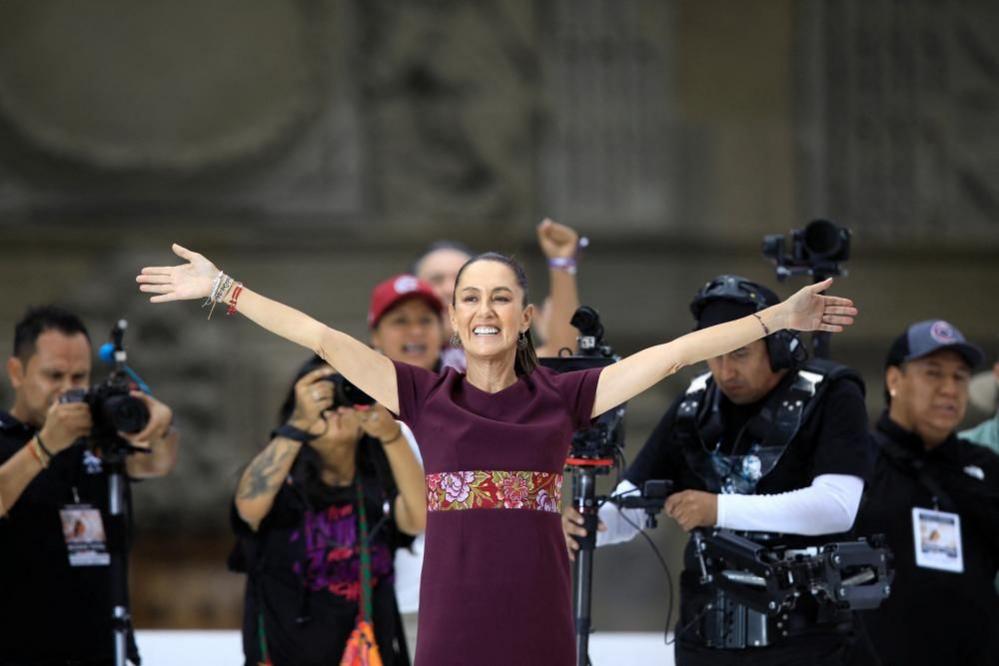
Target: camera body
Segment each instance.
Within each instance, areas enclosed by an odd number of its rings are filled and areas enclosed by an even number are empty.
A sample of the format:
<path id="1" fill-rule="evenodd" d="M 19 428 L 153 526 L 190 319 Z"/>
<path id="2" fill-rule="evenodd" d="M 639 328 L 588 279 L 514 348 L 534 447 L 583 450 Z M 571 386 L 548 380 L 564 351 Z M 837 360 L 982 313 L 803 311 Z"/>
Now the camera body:
<path id="1" fill-rule="evenodd" d="M 350 407 L 351 408 L 359 407 L 363 408 L 372 406 L 376 401 L 361 390 L 339 373 L 326 376 L 323 380 L 330 382 L 334 387 L 334 406 Z"/>
<path id="2" fill-rule="evenodd" d="M 95 448 L 101 448 L 118 439 L 118 433 L 135 434 L 141 432 L 149 422 L 150 416 L 148 408 L 143 401 L 131 395 L 127 382 L 113 379 L 86 389 L 75 389 L 65 392 L 59 399 L 59 403 L 86 403 L 90 408 L 93 425 L 88 438 Z"/>
<path id="3" fill-rule="evenodd" d="M 765 235 L 763 241 L 762 254 L 774 262 L 778 279 L 782 281 L 789 277 L 797 275 L 812 275 L 819 279 L 846 274 L 840 263 L 849 259 L 850 254 L 851 232 L 847 229 L 827 220 L 818 219 L 811 222 L 802 229 L 792 230 L 789 243 L 786 236 L 779 234 Z M 790 252 L 786 251 L 790 244 Z"/>
<path id="4" fill-rule="evenodd" d="M 604 342 L 604 330 L 599 314 L 595 309 L 584 305 L 577 309 L 570 321 L 571 325 L 579 330 L 579 354 L 575 356 L 564 356 L 540 358 L 539 363 L 543 366 L 561 373 L 607 366 L 619 360 L 612 348 Z M 569 460 L 616 460 L 624 445 L 624 433 L 623 422 L 626 407 L 622 405 L 598 417 L 590 427 L 574 433 Z M 601 469 L 599 473 L 606 473 L 608 469 Z"/>

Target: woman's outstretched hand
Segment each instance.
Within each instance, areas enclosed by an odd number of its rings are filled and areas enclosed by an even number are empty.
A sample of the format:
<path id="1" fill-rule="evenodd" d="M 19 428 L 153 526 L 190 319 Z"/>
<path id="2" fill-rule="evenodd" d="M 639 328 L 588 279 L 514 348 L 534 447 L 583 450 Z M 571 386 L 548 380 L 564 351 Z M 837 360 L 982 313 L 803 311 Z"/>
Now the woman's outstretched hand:
<path id="1" fill-rule="evenodd" d="M 830 278 L 818 283 L 804 287 L 790 297 L 781 304 L 786 323 L 785 328 L 801 331 L 841 332 L 846 326 L 852 325 L 858 310 L 850 299 L 840 297 L 828 296 L 822 294 L 834 281 Z"/>
<path id="2" fill-rule="evenodd" d="M 174 253 L 189 263 L 175 266 L 144 267 L 136 278 L 140 291 L 155 294 L 149 300 L 154 303 L 205 298 L 209 296 L 213 282 L 220 270 L 210 261 L 202 255 L 187 249 L 177 244 L 173 244 L 172 249 Z"/>

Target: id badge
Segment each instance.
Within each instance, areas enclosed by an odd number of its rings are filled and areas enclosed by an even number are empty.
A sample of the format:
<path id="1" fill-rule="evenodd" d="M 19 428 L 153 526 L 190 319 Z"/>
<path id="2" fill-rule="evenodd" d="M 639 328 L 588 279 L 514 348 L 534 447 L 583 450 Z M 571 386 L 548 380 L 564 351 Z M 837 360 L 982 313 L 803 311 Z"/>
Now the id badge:
<path id="1" fill-rule="evenodd" d="M 916 507 L 912 509 L 915 552 L 915 563 L 920 567 L 958 573 L 964 572 L 960 518 L 957 514 Z"/>
<path id="2" fill-rule="evenodd" d="M 108 566 L 110 562 L 105 531 L 100 511 L 90 505 L 84 504 L 65 505 L 60 511 L 64 539 L 66 543 L 70 565 L 74 567 L 89 566 Z"/>

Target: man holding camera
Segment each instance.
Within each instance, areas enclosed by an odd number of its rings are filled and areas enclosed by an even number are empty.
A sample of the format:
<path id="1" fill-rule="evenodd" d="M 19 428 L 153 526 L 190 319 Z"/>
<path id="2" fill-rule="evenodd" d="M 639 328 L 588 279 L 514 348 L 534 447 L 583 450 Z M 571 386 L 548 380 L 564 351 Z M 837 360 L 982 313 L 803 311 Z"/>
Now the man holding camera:
<path id="1" fill-rule="evenodd" d="M 985 360 L 981 349 L 967 342 L 960 331 L 944 320 L 928 320 L 911 325 L 892 345 L 885 361 L 885 396 L 888 407 L 875 426 L 874 437 L 879 447 L 876 467 L 856 523 L 859 533 L 883 532 L 894 555 L 896 575 L 891 596 L 880 608 L 860 614 L 866 635 L 858 649 L 857 664 L 999 664 L 999 598 L 993 585 L 999 567 L 999 456 L 988 449 L 957 438 L 956 429 L 965 416 L 971 372 Z"/>
<path id="2" fill-rule="evenodd" d="M 665 502 L 665 512 L 686 530 L 716 527 L 734 529 L 769 547 L 803 548 L 833 541 L 828 535 L 850 531 L 873 460 L 861 380 L 851 369 L 826 361 L 807 361 L 802 341 L 792 332 L 782 332 L 708 361 L 710 373 L 696 377 L 685 393 L 673 402 L 626 474 L 614 495 L 634 494 L 650 479 L 669 479 L 676 490 Z M 770 617 L 743 606 L 710 583 L 704 584 L 693 547 L 688 544 L 681 581 L 681 618 L 675 629 L 677 665 L 746 663 L 765 664 L 789 663 L 834 664 L 844 662 L 852 634 L 851 615 L 802 596 L 795 608 Z M 701 288 L 691 305 L 698 329 L 749 315 L 779 301 L 772 291 L 744 278 L 724 274 Z M 617 509 L 609 502 L 600 509 L 599 545 L 621 542 L 637 536 L 643 516 L 641 510 Z M 585 535 L 580 514 L 570 507 L 564 512 L 563 522 L 570 554 L 579 546 L 569 535 Z"/>
<path id="3" fill-rule="evenodd" d="M 7 373 L 16 396 L 10 412 L 0 412 L 0 532 L 0 626 L 0 663 L 21 665 L 78 664 L 113 664 L 109 555 L 107 537 L 109 491 L 101 457 L 84 444 L 92 428 L 91 406 L 84 402 L 59 400 L 70 391 L 90 388 L 91 344 L 85 326 L 77 316 L 53 305 L 30 309 L 15 328 L 14 353 L 7 361 Z M 131 395 L 144 403 L 149 413 L 148 425 L 139 433 L 123 437 L 142 452 L 127 457 L 126 470 L 130 478 L 156 477 L 170 473 L 176 462 L 178 435 L 171 427 L 171 408 L 137 390 Z M 128 657 L 137 662 L 137 651 L 130 631 Z"/>

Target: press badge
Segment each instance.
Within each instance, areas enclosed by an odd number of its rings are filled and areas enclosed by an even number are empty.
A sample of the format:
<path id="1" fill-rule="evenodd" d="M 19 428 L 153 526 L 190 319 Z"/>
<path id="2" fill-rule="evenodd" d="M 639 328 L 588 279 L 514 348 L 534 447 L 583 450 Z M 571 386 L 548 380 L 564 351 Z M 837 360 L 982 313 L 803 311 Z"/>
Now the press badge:
<path id="1" fill-rule="evenodd" d="M 912 518 L 914 534 L 916 564 L 921 567 L 959 573 L 964 572 L 960 520 L 959 515 L 951 513 L 916 507 L 912 509 Z"/>
<path id="2" fill-rule="evenodd" d="M 108 566 L 110 562 L 105 531 L 100 511 L 88 504 L 74 504 L 64 506 L 60 511 L 64 539 L 66 543 L 70 565 L 74 567 L 89 566 Z"/>

